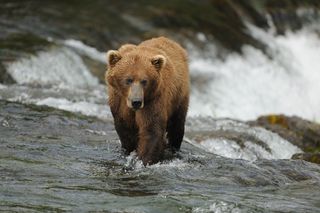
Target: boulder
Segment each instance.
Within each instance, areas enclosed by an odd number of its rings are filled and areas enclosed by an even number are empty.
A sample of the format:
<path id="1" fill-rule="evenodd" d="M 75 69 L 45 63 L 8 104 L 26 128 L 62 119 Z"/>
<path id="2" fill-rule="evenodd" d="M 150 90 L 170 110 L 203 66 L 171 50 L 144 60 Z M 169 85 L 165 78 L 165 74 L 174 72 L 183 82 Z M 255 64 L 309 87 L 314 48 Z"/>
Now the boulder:
<path id="1" fill-rule="evenodd" d="M 260 116 L 257 120 L 248 122 L 251 126 L 259 126 L 278 134 L 283 138 L 302 149 L 306 153 L 302 153 L 296 154 L 291 158 L 295 159 L 303 159 L 312 162 L 319 163 L 320 161 L 319 155 L 320 149 L 320 124 L 310 121 L 304 119 L 296 116 L 276 115 L 268 115 L 266 116 Z"/>

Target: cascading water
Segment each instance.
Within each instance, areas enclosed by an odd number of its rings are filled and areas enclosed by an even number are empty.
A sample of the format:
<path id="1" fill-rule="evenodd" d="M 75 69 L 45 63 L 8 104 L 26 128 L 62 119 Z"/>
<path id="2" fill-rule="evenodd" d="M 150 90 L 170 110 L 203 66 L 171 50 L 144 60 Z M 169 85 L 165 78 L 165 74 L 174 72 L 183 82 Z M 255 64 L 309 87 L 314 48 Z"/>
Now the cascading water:
<path id="1" fill-rule="evenodd" d="M 71 23 L 58 21 L 67 17 L 70 11 L 60 14 L 55 5 L 50 4 L 32 19 L 32 15 L 20 8 L 18 3 L 12 2 L 0 6 L 5 11 L 17 7 L 16 19 L 10 19 L 0 14 L 0 24 L 6 31 L 0 33 L 0 48 L 3 34 L 12 31 L 9 26 L 17 26 L 15 31 L 43 33 L 39 51 L 24 54 L 12 61 L 10 51 L 0 49 L 0 57 L 5 70 L 16 83 L 0 85 L 0 210 L 9 211 L 97 211 L 120 212 L 319 212 L 320 169 L 316 164 L 290 159 L 293 154 L 303 151 L 278 135 L 260 127 L 254 127 L 244 121 L 256 119 L 260 115 L 279 113 L 298 116 L 314 121 L 320 121 L 320 99 L 319 92 L 320 71 L 320 54 L 319 19 L 313 19 L 296 31 L 284 30 L 284 34 L 278 34 L 269 16 L 269 28 L 262 29 L 243 20 L 248 35 L 263 44 L 265 48 L 259 48 L 249 42 L 243 45 L 240 52 L 226 50 L 203 33 L 197 33 L 194 39 L 186 38 L 181 40 L 188 49 L 190 62 L 190 72 L 192 81 L 190 105 L 186 125 L 185 140 L 180 151 L 173 156 L 169 154 L 162 163 L 144 167 L 133 152 L 128 157 L 122 154 L 118 137 L 114 129 L 113 120 L 107 104 L 106 87 L 91 69 L 105 69 L 105 52 L 86 44 L 101 41 L 101 37 L 85 37 L 88 32 L 82 29 L 99 30 L 100 22 L 91 23 L 90 7 L 79 14 L 80 20 L 78 27 L 76 16 Z M 153 25 L 148 22 L 144 28 L 144 20 L 124 10 L 124 19 L 141 30 L 152 29 Z M 48 30 L 39 17 L 44 14 L 50 20 L 53 16 L 52 29 Z M 24 39 L 22 43 L 29 41 L 22 35 L 8 41 L 8 46 L 21 44 L 13 39 Z M 28 0 L 25 6 L 33 7 L 39 3 Z M 105 3 L 96 0 L 99 12 Z M 129 29 L 137 33 L 125 24 L 125 31 L 117 24 L 122 33 Z M 104 32 L 109 39 L 115 36 L 110 32 Z M 308 13 L 308 10 L 297 10 L 299 14 Z M 60 6 L 67 7 L 69 3 L 56 3 Z M 114 8 L 108 8 L 108 12 L 113 16 Z M 167 17 L 170 23 L 171 12 L 167 12 Z M 183 19 L 175 25 L 183 24 Z M 20 14 L 24 19 L 19 20 Z"/>
<path id="2" fill-rule="evenodd" d="M 189 115 L 211 116 L 218 117 L 226 117 L 244 120 L 254 119 L 260 115 L 273 113 L 278 114 L 298 115 L 307 119 L 319 121 L 320 117 L 319 111 L 320 105 L 319 87 L 320 73 L 317 69 L 320 65 L 320 39 L 317 34 L 320 30 L 318 25 L 307 26 L 296 32 L 287 31 L 285 35 L 275 35 L 271 31 L 265 31 L 252 25 L 248 24 L 248 28 L 251 34 L 265 44 L 268 48 L 266 53 L 251 46 L 243 46 L 243 54 L 232 53 L 228 55 L 223 59 L 218 59 L 217 57 L 207 58 L 192 57 L 193 50 L 189 51 L 191 54 L 191 62 L 190 66 L 191 72 L 197 78 L 204 79 L 208 79 L 205 86 L 195 86 L 192 92 L 190 112 Z M 211 54 L 214 55 L 216 51 L 214 49 Z"/>
<path id="3" fill-rule="evenodd" d="M 260 115 L 274 113 L 282 113 L 290 115 L 297 115 L 312 120 L 319 120 L 320 99 L 318 93 L 318 82 L 320 78 L 320 74 L 315 68 L 320 66 L 320 40 L 316 33 L 319 29 L 313 25 L 308 26 L 296 32 L 287 32 L 284 36 L 274 35 L 272 30 L 265 31 L 247 23 L 251 34 L 269 47 L 265 53 L 251 46 L 243 46 L 243 54 L 233 53 L 227 54 L 223 60 L 215 56 L 216 52 L 214 44 L 210 44 L 212 58 L 204 57 L 194 47 L 189 47 L 190 59 L 190 71 L 193 78 L 191 100 L 188 118 L 194 118 L 198 116 L 223 117 L 245 120 L 254 119 Z M 64 47 L 57 47 L 28 58 L 24 58 L 15 62 L 7 64 L 8 71 L 19 85 L 4 86 L 0 95 L 9 100 L 21 100 L 27 103 L 34 103 L 38 105 L 46 105 L 65 110 L 77 112 L 102 118 L 111 119 L 111 114 L 106 104 L 106 94 L 104 86 L 98 84 L 98 80 L 93 76 L 83 63 L 79 53 L 83 54 L 97 61 L 104 62 L 104 53 L 75 40 L 67 40 L 59 43 L 64 44 Z M 266 154 L 264 149 L 257 148 L 253 157 L 248 157 L 248 153 L 231 141 L 221 141 L 209 138 L 199 143 L 206 148 L 217 154 L 229 157 L 249 159 L 256 158 L 279 158 L 271 153 Z M 8 92 L 17 89 L 23 85 L 40 85 L 46 89 L 23 89 L 23 93 Z M 285 158 L 289 158 L 299 149 L 293 149 Z M 232 149 L 239 154 L 231 154 Z M 219 145 L 225 148 L 218 150 Z M 288 143 L 282 146 L 287 147 Z M 60 92 L 64 90 L 69 92 Z"/>

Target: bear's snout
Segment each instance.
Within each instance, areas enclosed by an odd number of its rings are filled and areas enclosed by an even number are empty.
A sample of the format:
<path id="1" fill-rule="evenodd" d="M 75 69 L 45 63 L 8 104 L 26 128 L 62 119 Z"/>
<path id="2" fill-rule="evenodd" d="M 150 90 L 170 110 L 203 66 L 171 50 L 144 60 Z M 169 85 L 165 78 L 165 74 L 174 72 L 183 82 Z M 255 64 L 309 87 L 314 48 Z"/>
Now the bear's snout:
<path id="1" fill-rule="evenodd" d="M 141 108 L 142 104 L 142 101 L 140 100 L 134 100 L 133 102 L 132 100 L 131 106 L 132 104 L 132 108 L 136 110 L 140 108 Z"/>
<path id="2" fill-rule="evenodd" d="M 128 107 L 133 109 L 135 110 L 139 110 L 137 109 L 143 108 L 144 104 L 144 99 L 143 101 L 144 95 L 143 89 L 139 83 L 132 83 L 134 84 L 130 87 L 128 96 L 127 103 Z"/>
<path id="3" fill-rule="evenodd" d="M 127 100 L 127 105 L 128 107 L 134 109 L 132 110 L 137 110 L 143 108 L 144 104 L 143 99 L 134 99 L 130 100 Z"/>

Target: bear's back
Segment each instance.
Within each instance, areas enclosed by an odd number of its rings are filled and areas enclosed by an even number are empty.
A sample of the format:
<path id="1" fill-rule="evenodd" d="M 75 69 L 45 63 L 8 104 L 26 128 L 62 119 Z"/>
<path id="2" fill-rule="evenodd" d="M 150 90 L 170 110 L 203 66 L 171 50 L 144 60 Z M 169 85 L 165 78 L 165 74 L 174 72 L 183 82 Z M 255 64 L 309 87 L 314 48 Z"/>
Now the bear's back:
<path id="1" fill-rule="evenodd" d="M 177 43 L 167 38 L 163 37 L 157 37 L 159 38 L 154 38 L 143 42 L 138 46 L 143 46 L 151 48 L 155 48 L 162 51 L 166 53 L 167 56 L 173 63 L 178 62 L 183 62 L 187 64 L 187 54 L 185 50 Z"/>

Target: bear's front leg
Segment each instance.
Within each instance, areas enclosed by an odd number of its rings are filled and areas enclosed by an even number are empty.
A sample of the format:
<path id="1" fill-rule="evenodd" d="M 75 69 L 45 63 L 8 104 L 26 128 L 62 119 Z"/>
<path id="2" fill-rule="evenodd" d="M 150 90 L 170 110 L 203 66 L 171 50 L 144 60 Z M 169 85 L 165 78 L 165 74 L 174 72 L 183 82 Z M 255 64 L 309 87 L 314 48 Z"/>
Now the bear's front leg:
<path id="1" fill-rule="evenodd" d="M 157 163 L 161 158 L 163 154 L 165 146 L 165 140 L 166 122 L 162 115 L 156 111 L 152 110 L 148 112 L 148 110 L 140 110 L 136 112 L 136 119 L 137 125 L 139 129 L 139 136 L 138 147 L 137 152 L 139 157 L 143 162 L 144 165 Z"/>
<path id="2" fill-rule="evenodd" d="M 116 131 L 119 136 L 121 143 L 122 147 L 125 151 L 126 154 L 129 154 L 137 148 L 138 140 L 138 130 L 135 125 L 131 125 L 130 127 L 126 121 L 119 118 L 115 117 L 114 122 Z"/>

